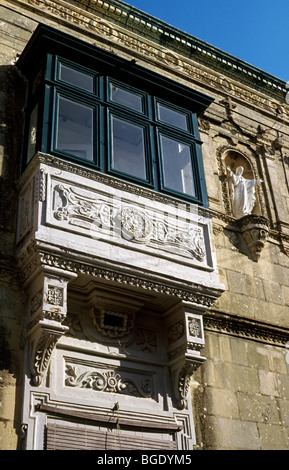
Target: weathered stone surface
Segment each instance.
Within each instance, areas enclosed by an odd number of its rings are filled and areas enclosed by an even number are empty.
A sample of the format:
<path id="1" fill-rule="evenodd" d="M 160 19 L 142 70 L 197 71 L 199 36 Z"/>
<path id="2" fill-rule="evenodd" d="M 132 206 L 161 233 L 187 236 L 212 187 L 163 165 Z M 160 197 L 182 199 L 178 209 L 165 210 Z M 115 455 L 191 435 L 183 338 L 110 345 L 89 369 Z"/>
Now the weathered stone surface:
<path id="1" fill-rule="evenodd" d="M 224 418 L 220 418 L 217 420 L 219 435 L 220 449 L 241 450 L 261 450 L 261 444 L 257 424 L 249 421 L 241 421 L 232 419 Z"/>

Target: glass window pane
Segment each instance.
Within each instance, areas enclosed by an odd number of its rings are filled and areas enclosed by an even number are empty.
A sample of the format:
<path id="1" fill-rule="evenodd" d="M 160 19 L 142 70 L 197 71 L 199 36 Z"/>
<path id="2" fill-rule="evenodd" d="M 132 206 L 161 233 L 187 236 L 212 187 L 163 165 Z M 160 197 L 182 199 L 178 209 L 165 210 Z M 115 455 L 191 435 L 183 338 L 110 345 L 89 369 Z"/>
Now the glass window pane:
<path id="1" fill-rule="evenodd" d="M 110 86 L 111 100 L 119 104 L 123 105 L 132 109 L 139 112 L 143 112 L 142 98 L 143 97 L 139 95 L 118 87 L 116 85 L 110 84 Z"/>
<path id="2" fill-rule="evenodd" d="M 145 145 L 144 136 L 144 129 L 141 127 L 115 117 L 112 117 L 112 168 L 116 170 L 120 171 L 139 178 L 146 179 Z"/>
<path id="3" fill-rule="evenodd" d="M 158 117 L 160 120 L 184 130 L 188 130 L 187 118 L 186 114 L 179 112 L 162 105 L 158 104 Z"/>
<path id="4" fill-rule="evenodd" d="M 192 196 L 196 196 L 193 175 L 191 155 L 191 150 L 190 146 L 176 140 L 161 135 L 161 155 L 163 172 L 164 186 L 169 189 L 183 193 Z"/>
<path id="5" fill-rule="evenodd" d="M 65 98 L 59 96 L 56 139 L 56 148 L 60 150 L 78 157 L 84 158 L 89 160 L 93 160 L 93 109 Z"/>
<path id="6" fill-rule="evenodd" d="M 74 69 L 69 67 L 62 64 L 60 64 L 60 80 L 62 80 L 73 85 L 83 89 L 87 91 L 93 92 L 93 76 L 87 74 Z"/>

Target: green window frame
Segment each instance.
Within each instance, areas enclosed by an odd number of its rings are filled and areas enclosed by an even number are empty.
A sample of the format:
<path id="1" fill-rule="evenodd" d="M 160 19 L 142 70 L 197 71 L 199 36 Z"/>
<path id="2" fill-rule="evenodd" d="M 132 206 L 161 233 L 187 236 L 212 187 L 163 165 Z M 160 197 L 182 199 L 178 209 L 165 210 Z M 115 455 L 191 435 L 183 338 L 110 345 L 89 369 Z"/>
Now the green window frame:
<path id="1" fill-rule="evenodd" d="M 192 89 L 146 69 L 134 63 L 48 27 L 41 25 L 36 31 L 18 62 L 19 67 L 29 80 L 30 85 L 27 112 L 26 144 L 24 166 L 28 164 L 34 153 L 40 151 L 93 168 L 98 171 L 138 184 L 173 197 L 208 206 L 202 159 L 201 144 L 198 128 L 198 115 L 206 109 L 212 99 Z M 31 64 L 35 62 L 39 65 L 31 70 Z"/>

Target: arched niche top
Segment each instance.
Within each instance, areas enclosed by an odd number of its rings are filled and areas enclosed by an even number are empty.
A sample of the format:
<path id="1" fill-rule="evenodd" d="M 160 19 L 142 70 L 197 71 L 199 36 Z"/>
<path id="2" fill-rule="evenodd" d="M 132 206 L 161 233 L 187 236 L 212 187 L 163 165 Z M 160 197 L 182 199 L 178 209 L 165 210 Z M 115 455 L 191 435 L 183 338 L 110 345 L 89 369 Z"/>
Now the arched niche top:
<path id="1" fill-rule="evenodd" d="M 228 165 L 235 174 L 237 168 L 241 165 L 244 169 L 243 174 L 244 178 L 250 179 L 254 179 L 255 177 L 253 169 L 247 157 L 246 157 L 241 153 L 237 151 L 233 150 L 228 150 L 225 155 L 224 162 L 225 162 L 225 166 L 227 169 Z"/>
<path id="2" fill-rule="evenodd" d="M 254 170 L 250 161 L 249 158 L 242 153 L 238 151 L 229 149 L 225 152 L 224 159 L 225 168 L 229 167 L 233 173 L 236 173 L 236 169 L 241 166 L 244 168 L 242 176 L 246 179 L 258 179 L 258 176 Z M 258 192 L 258 188 L 256 188 L 255 198 L 256 198 L 254 206 L 251 214 L 260 215 L 261 213 L 260 199 Z M 229 187 L 228 190 L 229 193 Z"/>

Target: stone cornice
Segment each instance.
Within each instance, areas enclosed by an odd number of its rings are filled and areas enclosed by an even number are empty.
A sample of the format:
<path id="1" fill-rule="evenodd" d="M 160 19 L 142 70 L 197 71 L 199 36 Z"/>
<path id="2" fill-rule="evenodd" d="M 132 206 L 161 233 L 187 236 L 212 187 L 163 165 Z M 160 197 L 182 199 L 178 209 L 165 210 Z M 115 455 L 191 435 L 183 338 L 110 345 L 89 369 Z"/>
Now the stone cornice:
<path id="1" fill-rule="evenodd" d="M 218 289 L 211 286 L 205 286 L 191 283 L 187 285 L 183 282 L 177 282 L 176 279 L 168 280 L 160 279 L 156 276 L 153 278 L 146 273 L 129 272 L 125 272 L 123 268 L 118 270 L 114 267 L 97 265 L 90 260 L 80 259 L 80 255 L 69 256 L 69 254 L 57 254 L 39 247 L 39 256 L 41 264 L 47 267 L 61 269 L 67 272 L 85 275 L 104 280 L 118 283 L 133 287 L 156 292 L 167 295 L 173 296 L 187 302 L 195 303 L 201 308 L 210 308 L 222 292 L 222 289 Z"/>
<path id="2" fill-rule="evenodd" d="M 247 318 L 234 316 L 212 310 L 210 310 L 204 317 L 204 327 L 205 331 L 210 331 L 227 334 L 239 337 L 244 337 L 248 339 L 256 340 L 264 343 L 285 346 L 289 339 L 289 329 L 284 328 L 268 324 Z"/>
<path id="3" fill-rule="evenodd" d="M 200 308 L 209 309 L 223 292 L 223 286 L 203 285 L 196 283 L 189 282 L 168 276 L 164 277 L 155 273 L 153 276 L 143 270 L 139 271 L 135 269 L 125 269 L 122 265 L 118 267 L 115 264 L 108 262 L 100 264 L 98 260 L 82 253 L 60 248 L 56 246 L 52 246 L 33 239 L 22 250 L 18 257 L 18 264 L 19 278 L 23 285 L 29 284 L 30 280 L 34 278 L 39 269 L 44 268 L 50 270 L 59 270 L 67 273 L 70 275 L 81 275 L 90 276 L 105 282 L 109 281 L 135 288 L 140 288 L 149 291 L 153 291 L 159 294 L 169 295 L 187 302 L 196 303 Z"/>
<path id="4" fill-rule="evenodd" d="M 285 82 L 278 78 L 209 44 L 171 25 L 119 0 L 111 0 L 107 1 L 103 0 L 71 0 L 67 2 L 73 4 L 79 7 L 85 7 L 90 12 L 97 12 L 103 16 L 108 18 L 118 24 L 122 24 L 125 28 L 152 40 L 165 44 L 169 44 L 170 49 L 177 51 L 181 51 L 190 57 L 195 59 L 207 65 L 209 64 L 213 67 L 235 77 L 239 75 L 243 77 L 243 81 L 272 90 L 281 92 L 285 92 Z"/>
<path id="5" fill-rule="evenodd" d="M 206 86 L 213 91 L 217 89 L 219 93 L 228 94 L 241 101 L 260 108 L 275 116 L 277 107 L 282 107 L 283 116 L 289 114 L 285 101 L 285 82 L 276 78 L 209 45 L 138 10 L 123 3 L 110 0 L 109 3 L 98 0 L 87 2 L 56 0 L 7 0 L 6 3 L 20 6 L 31 11 L 34 19 L 41 22 L 41 17 L 64 26 L 70 30 L 75 30 L 87 36 L 92 41 L 99 37 L 105 47 L 114 47 L 125 54 L 131 53 L 148 63 L 162 67 L 170 73 Z"/>
<path id="6" fill-rule="evenodd" d="M 182 51 L 191 57 L 196 58 L 206 64 L 210 63 L 218 69 L 225 70 L 229 73 L 244 75 L 249 82 L 253 82 L 262 86 L 285 92 L 285 82 L 277 77 L 276 77 L 209 44 L 171 25 L 119 0 L 69 0 L 67 2 L 83 8 L 84 5 L 88 12 L 96 12 L 101 15 L 118 24 L 124 25 L 127 29 L 137 33 L 147 38 L 150 38 L 164 44 L 169 43 L 171 50 Z"/>

